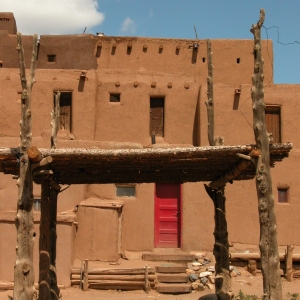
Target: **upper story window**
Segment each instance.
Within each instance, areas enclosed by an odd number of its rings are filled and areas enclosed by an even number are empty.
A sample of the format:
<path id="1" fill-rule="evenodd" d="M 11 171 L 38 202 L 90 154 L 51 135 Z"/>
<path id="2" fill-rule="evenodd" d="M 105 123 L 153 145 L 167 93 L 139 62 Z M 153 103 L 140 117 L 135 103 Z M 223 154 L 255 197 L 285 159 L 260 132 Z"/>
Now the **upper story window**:
<path id="1" fill-rule="evenodd" d="M 120 102 L 120 97 L 121 97 L 120 93 L 110 93 L 110 102 Z"/>
<path id="2" fill-rule="evenodd" d="M 47 61 L 50 62 L 56 62 L 56 55 L 47 55 Z"/>
<path id="3" fill-rule="evenodd" d="M 70 133 L 72 128 L 71 127 L 71 116 L 72 108 L 71 110 L 72 100 L 72 92 L 67 91 L 69 92 L 64 91 L 66 92 L 61 92 L 60 99 L 60 110 L 59 127 L 59 131 L 63 132 L 67 132 Z M 54 93 L 54 106 L 55 104 L 55 94 L 57 93 Z"/>
<path id="4" fill-rule="evenodd" d="M 164 135 L 164 106 L 165 98 L 163 97 L 150 97 L 150 135 L 152 136 L 156 136 L 163 137 Z"/>
<path id="5" fill-rule="evenodd" d="M 267 132 L 270 134 L 272 134 L 272 138 L 274 143 L 281 143 L 281 107 L 279 106 L 271 105 L 267 105 L 265 111 L 266 124 Z"/>
<path id="6" fill-rule="evenodd" d="M 285 187 L 279 187 L 277 188 L 278 192 L 278 202 L 281 203 L 288 203 L 289 201 L 288 197 L 289 193 L 289 187 L 287 186 Z"/>

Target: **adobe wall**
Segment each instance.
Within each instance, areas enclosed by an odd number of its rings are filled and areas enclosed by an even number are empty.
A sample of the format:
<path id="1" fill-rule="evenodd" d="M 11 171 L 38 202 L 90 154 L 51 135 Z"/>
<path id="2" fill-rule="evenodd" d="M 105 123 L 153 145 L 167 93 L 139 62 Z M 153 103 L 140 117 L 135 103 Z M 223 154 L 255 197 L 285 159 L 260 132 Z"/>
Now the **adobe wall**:
<path id="1" fill-rule="evenodd" d="M 17 48 L 17 37 L 16 35 L 12 35 L 5 31 L 0 30 L 0 39 L 2 47 L 0 47 L 0 59 L 2 62 L 2 68 L 19 68 L 19 64 Z M 25 57 L 25 65 L 29 67 L 30 65 L 31 55 L 33 47 L 33 37 L 31 36 L 23 36 L 22 42 L 23 42 L 24 53 Z"/>
<path id="2" fill-rule="evenodd" d="M 58 216 L 57 227 L 57 254 L 56 265 L 58 277 L 58 284 L 70 285 L 70 268 L 74 260 L 74 230 L 73 226 L 74 216 L 61 215 L 63 216 Z M 0 258 L 0 281 L 14 281 L 14 270 L 13 266 L 15 265 L 16 257 L 15 251 L 16 243 L 15 214 L 15 211 L 0 211 L 0 249 L 1 253 Z M 39 229 L 40 213 L 34 212 L 34 230 L 36 234 L 34 250 L 33 256 L 34 258 L 35 282 L 38 282 L 39 274 L 38 275 L 39 253 L 38 245 L 39 237 Z M 15 198 L 10 200 L 15 202 Z"/>
<path id="3" fill-rule="evenodd" d="M 0 12 L 0 31 L 7 31 L 8 34 L 14 35 L 17 33 L 17 29 L 16 22 L 14 16 L 14 14 L 10 12 Z"/>
<path id="4" fill-rule="evenodd" d="M 95 45 L 94 39 L 93 35 L 87 34 L 83 34 L 79 35 L 41 35 L 39 42 L 39 48 L 37 64 L 37 68 L 42 69 L 69 69 L 88 70 L 97 68 L 96 57 L 94 53 Z M 55 55 L 55 62 L 48 62 L 48 55 Z"/>
<path id="5" fill-rule="evenodd" d="M 107 69 L 114 70 L 137 70 L 152 73 L 182 74 L 193 75 L 195 82 L 206 84 L 207 72 L 207 45 L 206 40 L 163 39 L 148 38 L 114 37 L 94 37 L 97 42 L 96 47 L 96 52 L 98 67 L 99 70 Z M 213 53 L 214 75 L 214 82 L 226 84 L 240 84 L 251 83 L 251 75 L 253 72 L 253 40 L 211 40 Z M 272 64 L 273 58 L 272 41 L 262 41 L 263 51 L 263 55 L 266 57 L 264 66 L 265 70 L 264 74 L 266 82 L 273 82 L 272 73 Z M 196 43 L 200 46 L 196 49 L 192 46 Z M 128 51 L 128 45 L 131 45 L 130 51 Z"/>

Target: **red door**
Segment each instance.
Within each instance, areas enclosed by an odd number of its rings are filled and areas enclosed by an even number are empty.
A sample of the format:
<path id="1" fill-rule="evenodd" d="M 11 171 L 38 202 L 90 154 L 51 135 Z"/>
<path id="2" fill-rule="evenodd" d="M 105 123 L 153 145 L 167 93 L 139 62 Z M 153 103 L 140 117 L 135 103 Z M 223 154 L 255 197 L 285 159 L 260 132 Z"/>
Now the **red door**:
<path id="1" fill-rule="evenodd" d="M 155 247 L 166 248 L 176 248 L 180 247 L 180 184 L 156 184 L 155 199 Z"/>

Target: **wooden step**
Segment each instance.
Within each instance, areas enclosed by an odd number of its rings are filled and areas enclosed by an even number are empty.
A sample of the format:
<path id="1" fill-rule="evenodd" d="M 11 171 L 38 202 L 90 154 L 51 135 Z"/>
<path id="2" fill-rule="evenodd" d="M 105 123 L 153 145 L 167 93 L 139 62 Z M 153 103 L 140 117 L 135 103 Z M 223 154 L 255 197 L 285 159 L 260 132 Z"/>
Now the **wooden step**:
<path id="1" fill-rule="evenodd" d="M 157 273 L 157 279 L 159 283 L 188 283 L 189 279 L 188 275 L 184 273 L 171 274 L 167 274 Z"/>
<path id="2" fill-rule="evenodd" d="M 142 255 L 142 259 L 148 261 L 170 261 L 185 262 L 189 262 L 194 260 L 194 255 L 188 254 L 163 254 L 149 253 L 145 253 Z"/>
<path id="3" fill-rule="evenodd" d="M 156 287 L 157 292 L 162 293 L 171 293 L 175 294 L 180 293 L 190 293 L 191 291 L 191 284 L 187 284 L 181 283 L 183 284 L 177 283 L 168 283 L 170 284 L 164 283 L 158 283 Z"/>
<path id="4" fill-rule="evenodd" d="M 166 265 L 156 266 L 156 272 L 159 273 L 184 273 L 186 272 L 187 266 L 181 265 L 173 265 L 169 264 L 171 265 Z"/>

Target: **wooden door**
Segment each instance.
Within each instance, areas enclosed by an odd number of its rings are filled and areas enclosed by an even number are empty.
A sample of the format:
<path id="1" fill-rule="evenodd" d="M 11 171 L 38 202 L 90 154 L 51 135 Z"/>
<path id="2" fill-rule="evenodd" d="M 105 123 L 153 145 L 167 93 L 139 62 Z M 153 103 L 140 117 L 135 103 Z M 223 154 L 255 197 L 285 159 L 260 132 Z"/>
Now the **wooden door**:
<path id="1" fill-rule="evenodd" d="M 180 247 L 180 230 L 181 226 L 180 199 L 180 184 L 156 184 L 155 193 L 155 247 L 160 248 L 176 248 Z"/>

